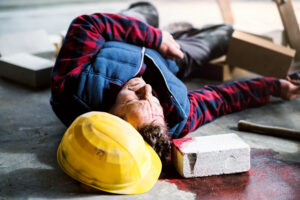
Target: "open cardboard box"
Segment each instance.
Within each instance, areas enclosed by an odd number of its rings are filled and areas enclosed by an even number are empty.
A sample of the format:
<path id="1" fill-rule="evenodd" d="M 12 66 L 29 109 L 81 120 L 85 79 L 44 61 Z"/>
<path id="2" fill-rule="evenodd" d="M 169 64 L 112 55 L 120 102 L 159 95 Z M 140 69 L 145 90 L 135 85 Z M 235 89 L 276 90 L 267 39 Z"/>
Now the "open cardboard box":
<path id="1" fill-rule="evenodd" d="M 235 79 L 248 73 L 248 71 L 240 68 L 238 67 L 232 67 L 227 64 L 226 63 L 226 56 L 223 56 L 212 60 L 202 68 L 198 69 L 196 74 L 200 74 L 201 78 L 220 81 L 226 81 L 230 80 Z"/>
<path id="2" fill-rule="evenodd" d="M 264 76 L 269 76 L 281 78 L 284 78 L 287 74 L 289 70 L 296 52 L 295 50 L 279 45 L 275 44 L 272 42 L 257 36 L 240 31 L 235 30 L 230 43 L 226 60 L 226 63 L 232 67 L 239 67 Z"/>
<path id="3" fill-rule="evenodd" d="M 239 78 L 245 75 L 250 72 L 261 75 L 282 78 L 286 76 L 289 70 L 296 52 L 292 49 L 278 44 L 273 43 L 273 39 L 269 37 L 241 31 L 236 30 L 233 34 L 229 47 L 227 55 L 213 60 L 208 63 L 205 68 L 200 70 L 201 77 L 214 80 L 222 81 L 226 81 Z"/>

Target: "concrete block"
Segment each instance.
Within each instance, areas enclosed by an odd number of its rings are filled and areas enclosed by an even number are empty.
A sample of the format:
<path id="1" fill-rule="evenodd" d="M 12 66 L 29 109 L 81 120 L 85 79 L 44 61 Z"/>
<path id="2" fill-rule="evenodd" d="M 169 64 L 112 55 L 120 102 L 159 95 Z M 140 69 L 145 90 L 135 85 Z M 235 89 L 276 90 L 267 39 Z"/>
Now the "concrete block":
<path id="1" fill-rule="evenodd" d="M 35 31 L 16 33 L 12 33 L 8 34 L 0 35 L 0 52 L 1 56 L 4 56 L 11 55 L 24 52 L 32 54 L 51 52 L 52 52 L 54 56 L 55 48 L 55 47 L 51 42 L 48 35 L 45 30 L 35 30 Z"/>
<path id="2" fill-rule="evenodd" d="M 265 76 L 271 76 L 280 78 L 284 78 L 287 74 L 292 62 L 295 55 L 295 50 L 289 48 L 274 44 L 274 43 L 256 36 L 239 31 L 234 31 L 233 35 L 230 43 L 226 61 L 230 66 L 236 67 L 236 66 L 253 72 Z"/>
<path id="3" fill-rule="evenodd" d="M 37 88 L 41 87 L 50 86 L 50 76 L 52 68 L 54 65 L 54 61 L 49 60 L 32 55 L 25 53 L 18 53 L 20 54 L 11 55 L 0 58 L 0 76 L 32 87 Z"/>
<path id="4" fill-rule="evenodd" d="M 235 134 L 224 134 L 220 135 L 206 136 L 190 138 L 174 139 L 172 147 L 172 161 L 179 174 L 185 178 L 227 174 L 244 172 L 250 170 L 250 149 L 249 145 L 245 143 L 242 139 Z"/>

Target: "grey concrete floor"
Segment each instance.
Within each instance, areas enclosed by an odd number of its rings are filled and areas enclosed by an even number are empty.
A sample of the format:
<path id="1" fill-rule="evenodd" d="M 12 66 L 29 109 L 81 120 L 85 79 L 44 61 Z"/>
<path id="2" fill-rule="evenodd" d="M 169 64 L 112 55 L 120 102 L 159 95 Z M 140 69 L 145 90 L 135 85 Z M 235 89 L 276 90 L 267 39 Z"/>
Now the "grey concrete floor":
<path id="1" fill-rule="evenodd" d="M 176 185 L 160 179 L 151 190 L 145 194 L 131 196 L 113 195 L 90 189 L 78 183 L 63 173 L 58 166 L 56 160 L 56 151 L 59 143 L 66 129 L 53 113 L 49 104 L 50 88 L 34 90 L 7 80 L 0 78 L 0 199 L 140 199 L 199 199 L 195 193 L 178 189 Z M 279 153 L 274 156 L 279 160 L 300 163 L 300 143 L 296 141 L 246 132 L 237 131 L 237 122 L 241 119 L 272 125 L 281 126 L 300 130 L 300 99 L 289 102 L 284 102 L 278 99 L 273 99 L 271 103 L 263 107 L 250 109 L 240 112 L 221 117 L 213 122 L 203 126 L 187 137 L 227 133 L 238 133 L 252 148 L 263 149 L 271 149 Z M 83 13 L 90 13 L 98 11 L 107 12 L 113 12 L 126 7 L 129 1 L 114 1 L 108 2 L 77 4 L 69 4 L 33 7 L 2 9 L 0 13 L 0 34 L 23 31 L 34 29 L 45 29 L 51 34 L 56 34 L 66 29 L 72 18 Z M 218 23 L 222 21 L 218 8 L 213 1 L 187 1 L 183 4 L 179 1 L 154 1 L 161 13 L 161 25 L 163 26 L 171 22 L 181 20 L 187 20 L 199 26 L 208 23 Z M 283 29 L 275 5 L 271 2 L 246 2 L 234 1 L 233 9 L 238 18 L 237 24 L 255 32 L 265 32 L 276 29 Z M 186 83 L 189 88 L 198 88 L 206 84 L 215 84 L 219 82 L 197 79 L 193 79 Z M 298 16 L 300 9 L 300 3 L 296 0 L 294 5 Z M 256 11 L 261 11 L 264 10 L 259 17 Z M 222 199 L 221 195 L 215 199 Z"/>

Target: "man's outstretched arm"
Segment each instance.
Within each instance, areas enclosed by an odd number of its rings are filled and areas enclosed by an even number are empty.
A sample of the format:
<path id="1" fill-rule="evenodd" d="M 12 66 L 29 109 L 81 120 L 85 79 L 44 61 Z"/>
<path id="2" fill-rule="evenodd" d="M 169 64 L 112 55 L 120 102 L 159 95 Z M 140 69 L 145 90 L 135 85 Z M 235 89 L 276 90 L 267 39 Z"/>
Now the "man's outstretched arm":
<path id="1" fill-rule="evenodd" d="M 300 93 L 300 86 L 295 86 L 297 89 L 293 88 L 293 84 L 283 79 L 269 78 L 256 78 L 256 79 L 241 81 L 237 81 L 224 84 L 217 86 L 206 86 L 202 89 L 198 90 L 189 91 L 189 97 L 191 105 L 189 119 L 180 137 L 182 137 L 188 133 L 193 131 L 200 126 L 215 119 L 219 116 L 239 111 L 251 107 L 255 107 L 263 105 L 269 102 L 270 96 L 283 97 L 281 98 L 291 100 L 291 96 L 294 94 Z M 288 90 L 290 88 L 290 92 L 284 92 Z"/>
<path id="2" fill-rule="evenodd" d="M 91 15 L 83 15 L 76 18 L 72 21 L 58 56 L 56 62 L 52 75 L 52 88 L 57 95 L 64 90 L 65 83 L 68 78 L 75 77 L 80 74 L 84 67 L 91 62 L 91 61 L 101 48 L 106 41 L 117 41 L 124 42 L 155 49 L 159 48 L 162 42 L 162 35 L 161 31 L 134 18 L 113 14 L 104 14 L 99 13 Z"/>

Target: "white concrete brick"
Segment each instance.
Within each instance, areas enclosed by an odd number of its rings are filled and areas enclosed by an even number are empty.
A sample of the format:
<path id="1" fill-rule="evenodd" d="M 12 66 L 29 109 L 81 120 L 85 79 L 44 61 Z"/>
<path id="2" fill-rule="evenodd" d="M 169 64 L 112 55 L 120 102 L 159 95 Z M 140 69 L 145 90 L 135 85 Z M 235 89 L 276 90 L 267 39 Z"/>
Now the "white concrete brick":
<path id="1" fill-rule="evenodd" d="M 172 161 L 179 174 L 185 178 L 206 176 L 226 174 L 236 173 L 248 171 L 250 168 L 250 149 L 249 145 L 245 143 L 242 139 L 235 134 L 231 133 L 232 134 L 224 134 L 220 135 L 206 136 L 190 138 L 174 139 L 172 147 Z"/>
<path id="2" fill-rule="evenodd" d="M 20 54 L 11 55 L 0 58 L 0 76 L 35 88 L 47 86 L 50 86 L 50 77 L 52 68 L 54 65 L 54 61 L 49 60 L 32 55 L 25 53 L 18 53 Z"/>
<path id="3" fill-rule="evenodd" d="M 55 51 L 55 46 L 51 42 L 49 38 L 49 36 L 45 30 L 35 30 L 33 31 L 22 32 L 16 33 L 12 33 L 0 35 L 0 52 L 1 56 L 13 55 L 15 54 L 24 52 L 32 54 L 47 53 L 52 53 L 53 56 Z"/>

